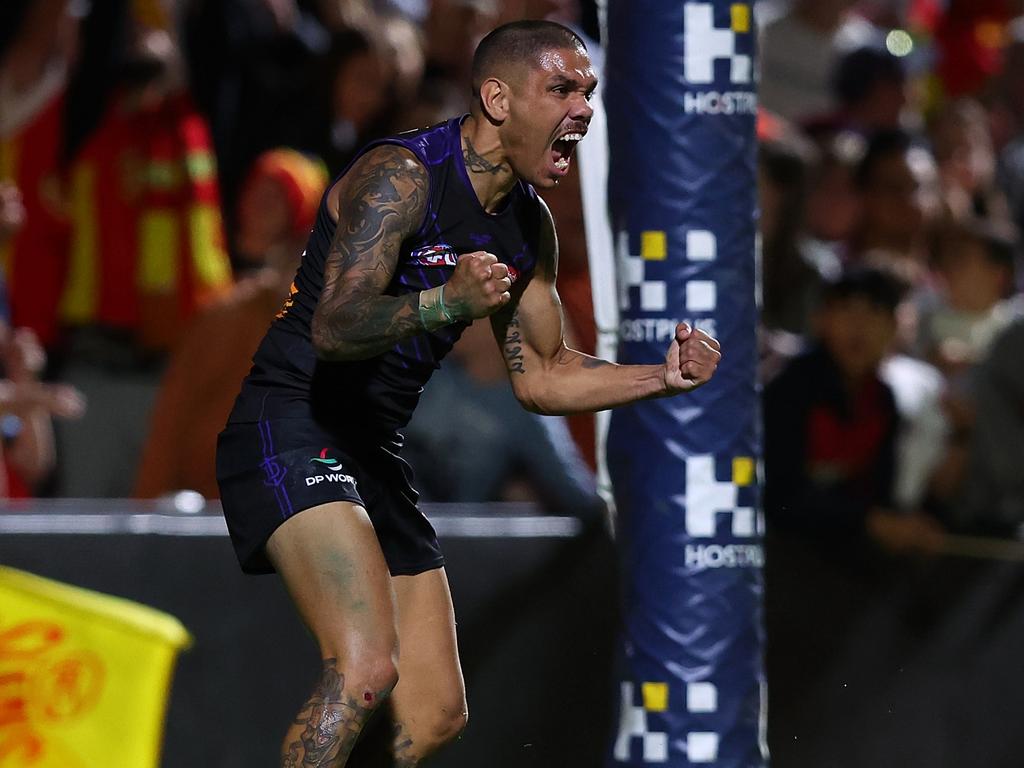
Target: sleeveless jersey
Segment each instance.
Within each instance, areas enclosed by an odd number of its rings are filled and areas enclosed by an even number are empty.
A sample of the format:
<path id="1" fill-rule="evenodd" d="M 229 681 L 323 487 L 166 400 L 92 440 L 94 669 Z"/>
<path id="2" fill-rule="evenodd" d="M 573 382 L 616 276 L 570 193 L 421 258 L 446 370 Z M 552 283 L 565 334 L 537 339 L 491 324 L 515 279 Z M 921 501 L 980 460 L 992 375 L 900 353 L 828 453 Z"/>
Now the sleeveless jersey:
<path id="1" fill-rule="evenodd" d="M 317 218 L 285 306 L 264 337 L 228 421 L 236 423 L 282 418 L 311 418 L 341 435 L 351 432 L 386 440 L 407 424 L 428 379 L 468 324 L 460 322 L 404 339 L 385 353 L 364 360 L 335 362 L 317 359 L 311 340 L 311 320 L 323 287 L 324 267 L 336 225 L 329 215 L 326 192 L 320 204 Z M 483 209 L 471 185 L 462 154 L 460 129 L 463 118 L 453 118 L 445 123 L 373 142 L 362 153 L 382 144 L 395 144 L 409 149 L 427 169 L 429 181 L 427 210 L 420 228 L 402 243 L 395 273 L 385 293 L 396 296 L 440 286 L 450 278 L 459 254 L 482 250 L 492 253 L 508 267 L 514 282 L 528 280 L 536 266 L 541 217 L 541 207 L 533 187 L 519 180 L 498 211 L 490 215 Z"/>

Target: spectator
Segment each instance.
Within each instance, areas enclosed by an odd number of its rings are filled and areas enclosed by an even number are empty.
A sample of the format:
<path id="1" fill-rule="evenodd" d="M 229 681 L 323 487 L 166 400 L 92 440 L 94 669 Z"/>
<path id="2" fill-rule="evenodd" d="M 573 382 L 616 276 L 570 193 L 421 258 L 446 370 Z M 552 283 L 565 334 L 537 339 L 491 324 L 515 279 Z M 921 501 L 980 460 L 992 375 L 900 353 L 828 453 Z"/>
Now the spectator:
<path id="1" fill-rule="evenodd" d="M 1019 318 L 999 335 L 978 371 L 976 420 L 969 444 L 965 481 L 958 503 L 954 507 L 953 524 L 971 531 L 1018 536 L 1024 523 L 1024 474 L 1021 470 L 1021 447 L 1024 443 L 1024 350 L 1024 320 Z"/>
<path id="2" fill-rule="evenodd" d="M 55 451 L 51 417 L 78 418 L 85 407 L 80 394 L 70 386 L 46 384 L 39 382 L 47 358 L 35 333 L 26 327 L 12 332 L 7 320 L 5 293 L 0 287 L 3 310 L 0 322 L 0 408 L 0 498 L 31 496 L 55 467 Z M 25 212 L 20 193 L 14 185 L 0 182 L 0 252 L 24 224 Z"/>
<path id="3" fill-rule="evenodd" d="M 134 489 L 136 497 L 156 497 L 182 489 L 194 490 L 211 499 L 218 496 L 214 462 L 216 438 L 230 410 L 239 384 L 251 365 L 251 358 L 269 323 L 285 301 L 306 240 L 314 222 L 327 177 L 322 165 L 292 150 L 278 149 L 260 155 L 241 191 L 236 238 L 251 273 L 234 287 L 230 294 L 200 312 L 190 324 L 170 362 L 156 401 Z"/>
<path id="4" fill-rule="evenodd" d="M 13 22 L 2 31 L 10 37 L 0 55 L 0 181 L 7 180 L 19 189 L 24 220 L 0 251 L 5 265 L 6 291 L 12 324 L 32 329 L 46 347 L 52 347 L 57 340 L 57 312 L 67 259 L 65 202 L 60 181 L 60 168 L 66 88 L 78 31 L 78 20 L 71 15 L 68 3 L 60 0 L 21 3 L 20 20 L 8 17 L 5 21 Z M 19 17 L 17 4 L 5 5 L 5 11 Z"/>
<path id="5" fill-rule="evenodd" d="M 909 135 L 900 131 L 884 131 L 872 137 L 857 171 L 856 180 L 862 203 L 862 216 L 851 243 L 853 257 L 862 259 L 869 256 L 898 267 L 915 286 L 927 282 L 926 257 L 927 234 L 936 214 L 938 201 L 934 161 L 927 151 L 913 145 Z"/>
<path id="6" fill-rule="evenodd" d="M 867 46 L 845 53 L 838 61 L 833 76 L 833 86 L 838 104 L 838 111 L 833 120 L 847 129 L 856 131 L 868 137 L 879 131 L 896 130 L 901 127 L 903 112 L 907 104 L 906 77 L 901 60 L 883 48 Z"/>
<path id="7" fill-rule="evenodd" d="M 1005 199 L 995 184 L 996 159 L 985 112 L 975 100 L 964 98 L 943 106 L 931 123 L 930 135 L 938 167 L 944 208 L 949 216 L 960 218 L 971 216 L 1005 218 L 1009 212 Z"/>
<path id="8" fill-rule="evenodd" d="M 942 280 L 940 293 L 932 304 L 923 309 L 919 323 L 919 354 L 934 362 L 955 384 L 968 369 L 986 357 L 994 339 L 1011 321 L 1016 310 L 1016 303 L 1009 300 L 1014 283 L 1015 233 L 994 222 L 972 217 L 961 222 L 951 222 L 942 230 L 937 247 L 937 268 Z"/>
<path id="9" fill-rule="evenodd" d="M 351 2 L 297 2 L 293 0 L 204 0 L 185 4 L 184 44 L 192 93 L 210 123 L 218 161 L 219 179 L 225 206 L 228 233 L 237 231 L 231 217 L 237 209 L 239 189 L 257 155 L 279 145 L 309 145 L 308 130 L 321 118 L 307 88 L 315 78 L 318 64 L 328 52 L 334 14 L 358 4 Z M 366 15 L 360 7 L 356 16 L 360 21 Z"/>
<path id="10" fill-rule="evenodd" d="M 360 146 L 377 135 L 381 135 L 394 116 L 397 105 L 398 72 L 395 51 L 377 25 L 366 30 L 350 29 L 336 33 L 332 41 L 330 52 L 324 64 L 325 73 L 321 86 L 325 90 L 319 97 L 325 111 L 322 119 L 318 121 L 321 132 L 309 147 L 324 159 L 332 175 L 340 173 Z"/>
<path id="11" fill-rule="evenodd" d="M 433 0 L 430 5 L 430 12 L 425 25 L 428 80 L 438 78 L 461 84 L 470 82 L 473 52 L 483 36 L 498 23 L 499 4 L 494 0 Z M 463 89 L 462 95 L 464 111 L 468 111 L 470 92 Z"/>
<path id="12" fill-rule="evenodd" d="M 165 357 L 198 305 L 230 286 L 230 267 L 223 245 L 215 164 L 206 123 L 194 109 L 183 85 L 177 48 L 167 32 L 133 26 L 130 43 L 119 72 L 119 83 L 97 129 L 81 145 L 68 170 L 71 223 L 70 260 L 60 306 L 60 318 L 65 331 L 62 376 L 84 392 L 92 406 L 82 421 L 62 425 L 58 433 L 60 453 L 70 459 L 62 464 L 58 493 L 78 497 L 129 495 Z"/>
<path id="13" fill-rule="evenodd" d="M 875 34 L 868 22 L 849 12 L 856 0 L 796 0 L 788 12 L 765 24 L 761 36 L 761 78 L 759 89 L 761 104 L 767 109 L 795 123 L 799 123 L 832 112 L 837 107 L 828 78 L 842 52 L 869 43 Z"/>
<path id="14" fill-rule="evenodd" d="M 855 268 L 827 287 L 817 322 L 817 341 L 807 353 L 793 360 L 765 390 L 766 516 L 771 526 L 786 535 L 823 539 L 835 547 L 854 546 L 867 535 L 892 548 L 938 547 L 938 535 L 933 523 L 919 514 L 893 514 L 898 415 L 892 392 L 879 378 L 879 368 L 896 335 L 895 311 L 903 290 L 901 283 L 885 271 L 873 268 Z"/>
<path id="15" fill-rule="evenodd" d="M 861 199 L 855 181 L 856 169 L 863 157 L 866 145 L 862 137 L 852 132 L 840 132 L 816 137 L 819 152 L 818 161 L 812 169 L 806 204 L 805 225 L 806 233 L 813 243 L 831 253 L 830 262 L 845 257 L 845 247 L 853 235 L 861 214 Z"/>
<path id="16" fill-rule="evenodd" d="M 793 136 L 761 141 L 759 157 L 760 226 L 762 241 L 763 291 L 762 321 L 767 329 L 802 335 L 808 331 L 810 315 L 817 302 L 822 273 L 809 257 L 811 252 L 804 249 L 803 236 L 810 170 L 815 161 L 812 146 Z"/>
<path id="17" fill-rule="evenodd" d="M 56 460 L 52 418 L 74 419 L 82 416 L 86 407 L 82 395 L 72 386 L 40 382 L 40 377 L 45 366 L 46 355 L 34 332 L 26 328 L 13 330 L 0 320 L 0 367 L 4 375 L 0 382 L 0 457 L 0 498 L 33 496 L 55 468 Z"/>

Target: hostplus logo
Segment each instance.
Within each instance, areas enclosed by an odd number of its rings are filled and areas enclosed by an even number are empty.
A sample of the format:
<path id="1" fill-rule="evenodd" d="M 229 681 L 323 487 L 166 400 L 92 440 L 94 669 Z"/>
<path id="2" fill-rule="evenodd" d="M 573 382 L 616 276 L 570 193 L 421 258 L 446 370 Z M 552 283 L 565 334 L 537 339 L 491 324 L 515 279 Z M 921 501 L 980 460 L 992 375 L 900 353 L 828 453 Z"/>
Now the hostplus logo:
<path id="1" fill-rule="evenodd" d="M 689 87 L 684 96 L 684 109 L 687 114 L 757 114 L 757 101 L 753 86 L 753 43 L 751 6 L 747 3 L 732 3 L 727 27 L 715 26 L 714 6 L 707 2 L 686 2 L 684 6 L 684 77 Z M 700 86 L 712 86 L 706 90 Z"/>
<path id="2" fill-rule="evenodd" d="M 687 568 L 697 570 L 744 567 L 762 567 L 764 560 L 763 550 L 759 543 L 746 543 L 734 540 L 751 539 L 757 540 L 764 532 L 763 517 L 755 507 L 757 464 L 752 457 L 739 456 L 732 459 L 730 477 L 722 481 L 718 477 L 716 456 L 711 455 L 696 455 L 686 459 L 686 493 L 674 499 L 684 507 L 686 532 L 691 539 L 713 539 L 719 537 L 719 524 L 728 521 L 728 536 L 735 541 L 728 543 L 701 543 L 697 541 L 686 545 L 684 554 Z"/>
<path id="3" fill-rule="evenodd" d="M 355 486 L 357 481 L 350 474 L 342 473 L 343 466 L 337 458 L 327 456 L 328 448 L 323 448 L 318 457 L 311 458 L 308 462 L 319 465 L 325 473 L 306 477 L 305 482 L 307 486 L 312 486 L 322 482 L 347 484 Z"/>

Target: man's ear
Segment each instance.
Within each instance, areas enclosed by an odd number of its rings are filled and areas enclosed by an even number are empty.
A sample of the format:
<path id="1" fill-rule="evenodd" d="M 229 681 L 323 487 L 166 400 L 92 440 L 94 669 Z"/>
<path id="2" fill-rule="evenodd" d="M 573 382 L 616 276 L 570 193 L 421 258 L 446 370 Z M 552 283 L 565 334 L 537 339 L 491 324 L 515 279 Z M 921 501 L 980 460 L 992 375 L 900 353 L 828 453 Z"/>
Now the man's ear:
<path id="1" fill-rule="evenodd" d="M 480 96 L 482 108 L 486 116 L 493 122 L 499 124 L 505 121 L 509 115 L 510 87 L 506 82 L 492 77 L 485 80 L 480 87 Z"/>

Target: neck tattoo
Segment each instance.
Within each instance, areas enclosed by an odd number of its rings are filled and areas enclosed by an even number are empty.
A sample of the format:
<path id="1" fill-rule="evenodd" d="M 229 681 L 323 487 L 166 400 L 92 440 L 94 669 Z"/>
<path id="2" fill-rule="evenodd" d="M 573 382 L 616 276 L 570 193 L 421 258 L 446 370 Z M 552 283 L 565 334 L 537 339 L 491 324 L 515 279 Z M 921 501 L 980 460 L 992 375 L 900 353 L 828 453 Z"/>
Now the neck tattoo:
<path id="1" fill-rule="evenodd" d="M 463 153 L 466 167 L 470 171 L 474 173 L 487 173 L 493 175 L 510 172 L 507 166 L 503 163 L 496 165 L 477 153 L 469 138 L 465 137 L 466 148 Z"/>

